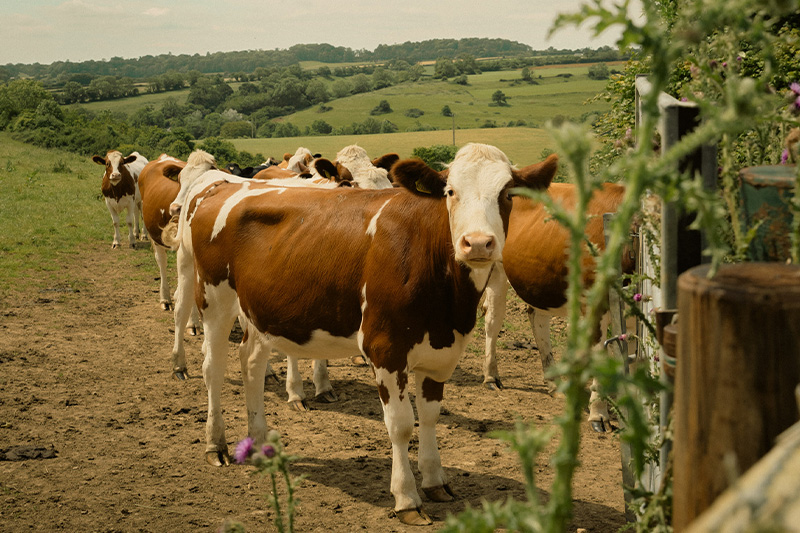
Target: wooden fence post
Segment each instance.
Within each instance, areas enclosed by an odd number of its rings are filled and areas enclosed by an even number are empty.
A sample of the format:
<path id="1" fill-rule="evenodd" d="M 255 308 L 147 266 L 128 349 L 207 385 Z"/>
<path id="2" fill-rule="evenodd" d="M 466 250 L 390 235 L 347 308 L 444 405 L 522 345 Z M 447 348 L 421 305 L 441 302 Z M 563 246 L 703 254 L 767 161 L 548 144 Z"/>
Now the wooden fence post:
<path id="1" fill-rule="evenodd" d="M 798 420 L 799 416 L 794 391 L 800 381 L 800 266 L 775 263 L 743 263 L 722 266 L 713 278 L 707 279 L 708 265 L 693 268 L 680 276 L 678 302 L 679 325 L 675 396 L 674 431 L 673 527 L 675 532 L 681 532 L 714 501 L 734 480 L 735 476 L 747 470 L 771 449 L 777 436 Z"/>

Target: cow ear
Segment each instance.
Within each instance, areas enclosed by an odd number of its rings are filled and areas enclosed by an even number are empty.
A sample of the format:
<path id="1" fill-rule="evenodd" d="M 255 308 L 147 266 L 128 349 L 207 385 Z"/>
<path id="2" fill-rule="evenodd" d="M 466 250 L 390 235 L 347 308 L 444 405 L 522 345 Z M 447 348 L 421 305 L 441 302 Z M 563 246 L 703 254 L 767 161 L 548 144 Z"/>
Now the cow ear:
<path id="1" fill-rule="evenodd" d="M 446 183 L 446 174 L 438 172 L 434 170 L 421 160 L 415 159 L 407 159 L 396 163 L 392 168 L 390 172 L 390 178 L 393 182 L 398 183 L 409 190 L 417 194 L 432 196 L 443 196 Z"/>
<path id="2" fill-rule="evenodd" d="M 168 178 L 176 181 L 183 167 L 175 164 L 169 164 L 164 167 L 163 171 L 163 175 Z"/>
<path id="3" fill-rule="evenodd" d="M 353 178 L 352 173 L 343 165 L 336 163 L 337 174 L 339 178 L 337 181 L 340 182 L 347 181 L 352 182 Z"/>
<path id="4" fill-rule="evenodd" d="M 557 154 L 552 154 L 543 161 L 511 172 L 516 185 L 537 189 L 547 189 L 556 175 L 558 170 L 558 158 Z"/>
<path id="5" fill-rule="evenodd" d="M 130 155 L 123 159 L 123 164 L 130 164 L 137 160 L 137 155 Z"/>
<path id="6" fill-rule="evenodd" d="M 398 154 L 394 153 L 388 153 L 373 160 L 372 163 L 375 166 L 379 168 L 383 168 L 390 172 L 393 165 L 400 159 Z"/>
<path id="7" fill-rule="evenodd" d="M 338 174 L 337 168 L 329 159 L 319 158 L 314 161 L 314 166 L 317 172 L 322 176 L 330 180 L 340 181 L 339 172 Z"/>
<path id="8" fill-rule="evenodd" d="M 94 155 L 92 158 L 92 160 L 96 163 L 105 166 L 106 164 L 106 159 L 98 155 Z"/>

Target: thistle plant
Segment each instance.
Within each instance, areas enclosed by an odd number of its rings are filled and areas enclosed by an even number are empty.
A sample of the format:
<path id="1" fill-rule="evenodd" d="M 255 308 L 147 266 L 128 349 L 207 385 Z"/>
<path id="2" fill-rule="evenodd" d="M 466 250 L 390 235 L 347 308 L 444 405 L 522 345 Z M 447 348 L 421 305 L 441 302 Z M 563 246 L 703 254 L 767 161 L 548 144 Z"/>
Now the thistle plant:
<path id="1" fill-rule="evenodd" d="M 269 432 L 266 443 L 258 449 L 252 438 L 248 437 L 238 443 L 234 452 L 234 460 L 239 464 L 252 463 L 256 468 L 255 473 L 269 477 L 271 481 L 271 493 L 267 497 L 268 502 L 275 512 L 274 524 L 280 533 L 294 533 L 294 521 L 298 500 L 294 494 L 305 476 L 291 477 L 289 470 L 289 464 L 298 458 L 286 453 L 278 432 L 273 430 Z M 233 522 L 226 522 L 220 530 L 224 533 L 244 532 L 244 528 L 241 524 Z M 279 497 L 278 485 L 278 478 L 282 478 L 286 489 L 286 499 L 284 503 Z"/>
<path id="2" fill-rule="evenodd" d="M 644 1 L 642 18 L 634 20 L 628 16 L 628 0 L 607 7 L 602 0 L 592 0 L 574 14 L 560 15 L 552 31 L 571 25 L 589 25 L 597 35 L 612 26 L 622 26 L 622 35 L 617 44 L 621 49 L 635 46 L 648 67 L 648 79 L 653 89 L 641 99 L 640 122 L 632 133 L 633 141 L 623 155 L 593 175 L 588 172 L 592 132 L 570 123 L 552 131 L 559 153 L 571 169 L 577 197 L 574 210 L 568 211 L 550 201 L 546 194 L 519 191 L 545 204 L 554 219 L 566 227 L 570 236 L 568 268 L 568 337 L 561 361 L 552 368 L 551 376 L 561 378 L 560 390 L 565 394 L 565 409 L 559 420 L 560 441 L 552 462 L 555 472 L 547 505 L 541 505 L 534 490 L 528 490 L 527 503 L 485 504 L 481 512 L 471 510 L 448 522 L 447 531 L 490 531 L 499 526 L 519 531 L 565 532 L 572 517 L 572 482 L 578 458 L 583 412 L 589 401 L 585 383 L 594 375 L 606 393 L 615 396 L 628 412 L 621 438 L 631 444 L 634 474 L 639 477 L 646 461 L 658 460 L 652 452 L 649 415 L 634 393 L 638 391 L 646 398 L 653 398 L 659 387 L 643 367 L 626 377 L 620 371 L 620 363 L 593 349 L 593 335 L 605 307 L 607 295 L 620 277 L 618 262 L 645 192 L 651 192 L 696 214 L 695 227 L 705 230 L 713 273 L 722 261 L 734 257 L 746 238 L 739 233 L 732 244 L 727 238 L 736 222 L 735 183 L 724 179 L 738 171 L 735 143 L 748 133 L 795 120 L 783 114 L 781 97 L 775 89 L 776 51 L 785 48 L 785 35 L 775 29 L 780 17 L 796 13 L 798 0 L 724 0 Z M 605 250 L 596 255 L 596 279 L 590 287 L 581 284 L 581 259 L 585 252 L 586 207 L 594 189 L 603 181 L 622 181 L 626 184 L 626 195 L 615 216 Z M 653 135 L 659 121 L 659 93 L 670 89 L 684 92 L 673 96 L 697 102 L 702 117 L 695 130 L 658 155 L 653 153 Z M 708 143 L 728 143 L 731 157 L 721 156 L 722 196 L 704 190 L 699 177 L 680 174 L 677 164 L 690 154 Z M 526 469 L 547 436 L 537 428 L 518 429 L 509 439 Z M 668 530 L 668 516 L 646 505 L 637 507 L 643 518 L 635 527 L 643 531 Z M 668 491 L 637 500 L 663 505 Z M 738 60 L 746 46 L 746 58 L 759 68 L 745 69 Z"/>

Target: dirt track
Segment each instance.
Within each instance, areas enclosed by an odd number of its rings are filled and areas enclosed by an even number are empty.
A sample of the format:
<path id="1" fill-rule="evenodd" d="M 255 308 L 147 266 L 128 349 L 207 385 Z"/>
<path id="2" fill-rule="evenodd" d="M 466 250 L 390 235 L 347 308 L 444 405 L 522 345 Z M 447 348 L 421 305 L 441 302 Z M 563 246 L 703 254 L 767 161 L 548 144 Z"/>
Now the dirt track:
<path id="1" fill-rule="evenodd" d="M 227 519 L 241 520 L 249 531 L 273 531 L 272 514 L 263 495 L 269 492 L 268 480 L 252 474 L 252 466 L 212 467 L 203 460 L 207 394 L 200 373 L 200 337 L 188 339 L 187 355 L 192 378 L 183 383 L 172 379 L 170 371 L 172 314 L 158 310 L 157 281 L 152 278 L 154 260 L 147 244 L 135 250 L 111 250 L 107 243 L 94 242 L 80 256 L 66 256 L 58 284 L 37 294 L 21 293 L 7 295 L 0 308 L 0 452 L 24 445 L 55 451 L 56 458 L 0 461 L 0 531 L 214 531 Z M 280 432 L 290 452 L 302 458 L 293 465 L 293 474 L 308 476 L 300 488 L 296 531 L 435 531 L 450 513 L 459 513 L 467 503 L 478 507 L 482 499 L 525 498 L 517 460 L 505 443 L 489 436 L 490 431 L 512 428 L 517 417 L 547 426 L 560 413 L 561 401 L 547 395 L 522 305 L 515 299 L 510 307 L 499 356 L 506 391 L 492 394 L 481 385 L 482 336 L 477 335 L 446 388 L 438 432 L 442 461 L 458 499 L 452 503 L 425 503 L 425 508 L 437 522 L 431 529 L 407 527 L 388 517 L 394 501 L 389 491 L 391 450 L 371 372 L 346 361 L 331 361 L 331 379 L 341 401 L 331 405 L 312 403 L 313 411 L 301 414 L 288 409 L 283 385 L 270 384 L 265 395 L 268 423 Z M 624 522 L 618 439 L 585 432 L 581 462 L 575 481 L 575 527 L 594 532 L 615 532 Z M 232 342 L 223 397 L 229 445 L 246 436 L 246 420 L 238 359 Z M 554 472 L 548 463 L 555 442 L 539 460 L 539 488 L 544 499 Z M 308 397 L 313 396 L 309 361 L 301 362 Z M 270 362 L 283 378 L 286 364 L 274 355 Z M 412 466 L 417 451 L 412 443 Z"/>

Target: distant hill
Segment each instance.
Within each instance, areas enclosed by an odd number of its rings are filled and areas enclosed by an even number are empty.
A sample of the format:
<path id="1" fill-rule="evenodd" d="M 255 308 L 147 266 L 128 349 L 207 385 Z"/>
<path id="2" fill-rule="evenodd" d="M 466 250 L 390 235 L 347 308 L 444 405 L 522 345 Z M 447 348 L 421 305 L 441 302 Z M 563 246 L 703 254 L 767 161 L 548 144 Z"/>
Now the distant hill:
<path id="1" fill-rule="evenodd" d="M 284 67 L 303 61 L 318 61 L 326 63 L 343 63 L 381 61 L 400 59 L 410 62 L 431 61 L 443 57 L 454 59 L 463 53 L 476 57 L 502 57 L 537 54 L 529 45 L 503 39 L 466 38 L 462 39 L 437 39 L 388 45 L 379 45 L 374 51 L 360 50 L 323 44 L 299 44 L 283 50 L 259 50 L 183 55 L 164 54 L 156 56 L 148 55 L 133 59 L 114 57 L 109 60 L 75 62 L 61 61 L 46 65 L 38 64 L 8 64 L 0 68 L 6 78 L 29 77 L 40 79 L 79 75 L 100 76 L 119 76 L 133 78 L 149 78 L 171 70 L 210 73 L 252 72 L 259 67 Z M 546 52 L 550 54 L 559 52 L 551 49 Z M 568 50 L 560 52 L 573 53 Z"/>

